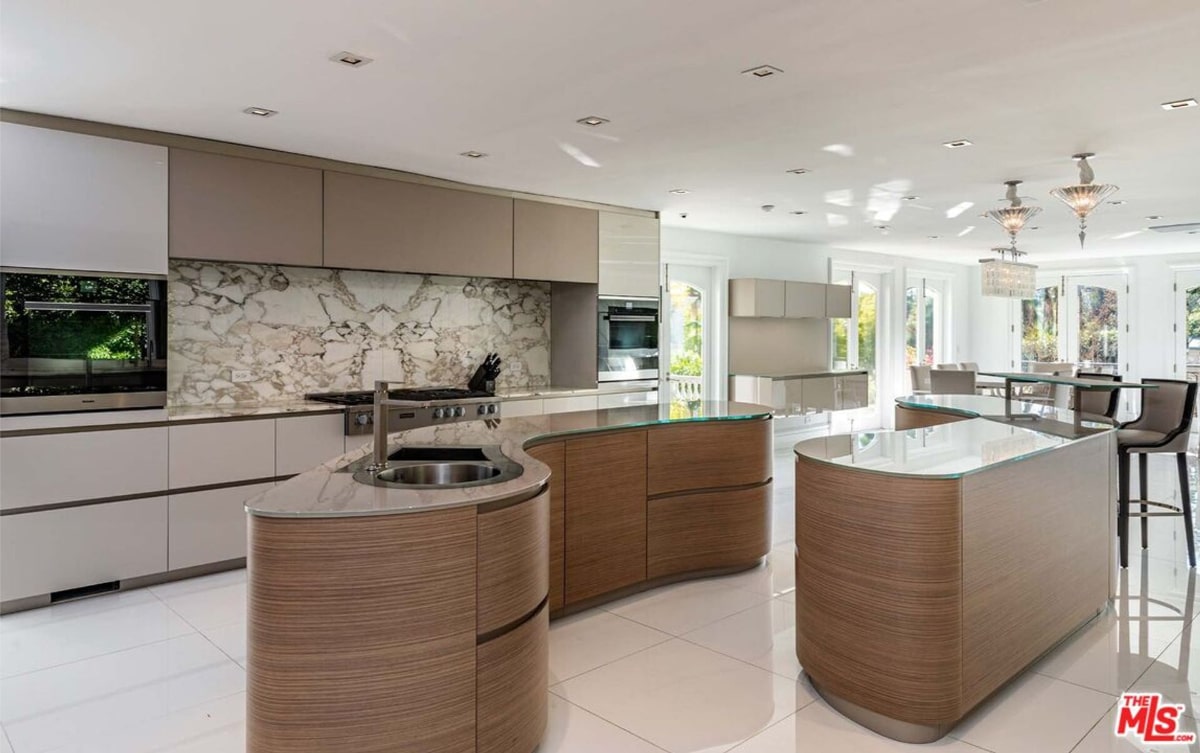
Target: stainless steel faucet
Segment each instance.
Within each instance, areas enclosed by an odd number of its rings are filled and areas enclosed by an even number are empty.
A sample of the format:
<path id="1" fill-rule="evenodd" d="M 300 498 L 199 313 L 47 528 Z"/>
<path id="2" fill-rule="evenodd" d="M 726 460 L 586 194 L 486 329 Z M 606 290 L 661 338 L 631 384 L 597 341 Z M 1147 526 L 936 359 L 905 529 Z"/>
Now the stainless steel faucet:
<path id="1" fill-rule="evenodd" d="M 388 387 L 391 382 L 387 380 L 378 380 L 375 382 L 374 409 L 373 463 L 368 468 L 372 471 L 382 471 L 388 467 L 388 410 L 390 406 L 401 402 L 389 399 Z"/>

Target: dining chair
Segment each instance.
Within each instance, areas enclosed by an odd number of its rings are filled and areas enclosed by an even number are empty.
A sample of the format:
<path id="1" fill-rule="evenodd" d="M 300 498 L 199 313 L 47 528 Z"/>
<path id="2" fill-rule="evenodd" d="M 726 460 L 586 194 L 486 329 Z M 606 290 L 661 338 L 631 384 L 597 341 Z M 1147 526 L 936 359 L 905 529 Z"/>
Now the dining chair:
<path id="1" fill-rule="evenodd" d="M 935 365 L 937 370 L 959 370 L 960 368 L 959 363 L 943 363 Z"/>
<path id="2" fill-rule="evenodd" d="M 932 394 L 976 394 L 976 373 L 972 371 L 966 371 L 946 369 L 935 369 L 930 372 Z"/>
<path id="3" fill-rule="evenodd" d="M 961 362 L 957 365 L 961 370 L 977 372 L 979 371 L 978 363 L 974 362 Z"/>
<path id="4" fill-rule="evenodd" d="M 931 366 L 910 365 L 910 372 L 913 394 L 926 394 L 931 391 L 930 378 Z"/>
<path id="5" fill-rule="evenodd" d="M 1148 548 L 1148 517 L 1183 516 L 1189 566 L 1195 567 L 1195 548 L 1187 460 L 1187 448 L 1192 418 L 1195 408 L 1198 383 L 1181 380 L 1143 379 L 1143 383 L 1155 388 L 1143 390 L 1141 414 L 1137 419 L 1119 425 L 1117 430 L 1119 495 L 1118 500 L 1118 535 L 1120 539 L 1120 567 L 1128 567 L 1128 520 L 1131 515 L 1142 519 L 1141 529 L 1142 549 Z M 1175 454 L 1179 480 L 1180 502 L 1178 506 L 1148 499 L 1148 455 L 1154 453 Z M 1130 454 L 1139 454 L 1139 500 L 1130 500 Z M 1130 505 L 1139 504 L 1140 512 L 1130 512 Z"/>

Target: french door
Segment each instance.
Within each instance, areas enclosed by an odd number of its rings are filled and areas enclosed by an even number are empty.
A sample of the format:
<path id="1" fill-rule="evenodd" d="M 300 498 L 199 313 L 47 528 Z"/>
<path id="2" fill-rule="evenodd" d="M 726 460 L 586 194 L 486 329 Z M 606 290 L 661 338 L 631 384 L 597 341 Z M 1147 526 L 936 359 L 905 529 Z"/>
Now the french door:
<path id="1" fill-rule="evenodd" d="M 664 327 L 666 331 L 667 357 L 664 362 L 670 401 L 694 401 L 714 398 L 713 370 L 716 364 L 713 330 L 715 319 L 713 287 L 713 271 L 710 267 L 671 263 L 666 266 L 666 282 L 664 314 Z"/>
<path id="2" fill-rule="evenodd" d="M 1176 271 L 1174 285 L 1175 305 L 1174 328 L 1174 352 L 1172 360 L 1172 371 L 1174 378 L 1200 382 L 1200 270 Z"/>
<path id="3" fill-rule="evenodd" d="M 1074 365 L 1078 371 L 1122 375 L 1129 371 L 1128 324 L 1128 279 L 1124 273 L 1086 275 L 1069 275 L 1052 278 L 1040 277 L 1035 297 L 1020 302 L 1021 314 L 1020 356 L 1023 369 L 1030 370 L 1034 363 L 1058 362 Z"/>
<path id="4" fill-rule="evenodd" d="M 833 284 L 850 285 L 852 289 L 852 316 L 848 319 L 834 319 L 832 323 L 832 337 L 833 365 L 835 369 L 862 369 L 868 371 L 868 404 L 875 404 L 880 336 L 880 322 L 879 315 L 883 286 L 882 275 L 877 273 L 835 270 Z"/>

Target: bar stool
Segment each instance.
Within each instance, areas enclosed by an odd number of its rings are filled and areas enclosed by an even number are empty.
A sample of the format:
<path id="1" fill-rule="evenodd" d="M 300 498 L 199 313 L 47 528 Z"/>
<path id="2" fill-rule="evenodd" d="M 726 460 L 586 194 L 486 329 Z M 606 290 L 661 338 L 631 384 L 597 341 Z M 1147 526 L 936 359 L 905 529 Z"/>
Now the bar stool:
<path id="1" fill-rule="evenodd" d="M 909 365 L 912 385 L 912 389 L 915 394 L 928 394 L 931 390 L 930 378 L 931 366 Z"/>
<path id="2" fill-rule="evenodd" d="M 976 376 L 974 371 L 968 371 L 941 369 L 935 369 L 930 372 L 930 388 L 932 393 L 941 395 L 962 394 L 972 395 L 976 394 Z"/>
<path id="3" fill-rule="evenodd" d="M 1119 425 L 1117 433 L 1119 490 L 1118 509 L 1118 534 L 1120 538 L 1120 567 L 1128 566 L 1128 520 L 1131 515 L 1142 518 L 1141 533 L 1143 550 L 1148 546 L 1148 517 L 1183 515 L 1189 566 L 1196 567 L 1195 549 L 1186 455 L 1191 422 L 1196 403 L 1197 383 L 1178 380 L 1144 379 L 1143 383 L 1157 387 L 1143 391 L 1141 414 L 1136 420 Z M 1177 462 L 1181 500 L 1180 506 L 1148 500 L 1147 456 L 1152 453 L 1175 453 Z M 1130 470 L 1130 456 L 1133 452 L 1139 454 L 1140 499 L 1129 500 Z M 1140 504 L 1140 512 L 1130 513 L 1130 503 Z M 1154 507 L 1163 511 L 1148 511 L 1148 507 Z"/>
<path id="4" fill-rule="evenodd" d="M 1071 410 L 1081 412 L 1083 420 L 1114 425 L 1116 412 L 1119 406 L 1120 390 L 1079 390 L 1079 405 L 1074 404 L 1074 390 L 1072 394 Z M 1104 373 L 1079 372 L 1076 376 L 1080 378 L 1101 381 L 1121 382 L 1121 376 Z"/>

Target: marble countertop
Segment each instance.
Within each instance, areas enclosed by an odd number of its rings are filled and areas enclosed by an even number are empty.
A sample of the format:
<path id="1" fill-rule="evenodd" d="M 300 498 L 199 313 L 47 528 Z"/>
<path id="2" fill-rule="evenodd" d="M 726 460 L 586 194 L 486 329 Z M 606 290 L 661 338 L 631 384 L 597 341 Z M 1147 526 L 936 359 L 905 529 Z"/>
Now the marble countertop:
<path id="1" fill-rule="evenodd" d="M 498 445 L 505 456 L 524 467 L 524 472 L 516 479 L 488 485 L 449 489 L 411 489 L 379 487 L 357 482 L 345 467 L 372 454 L 371 444 L 338 457 L 283 483 L 246 502 L 249 514 L 276 517 L 334 517 L 408 513 L 479 504 L 529 493 L 540 487 L 549 477 L 549 468 L 524 452 L 524 447 L 534 441 L 586 433 L 678 422 L 763 419 L 771 415 L 768 407 L 740 403 L 700 402 L 626 407 L 430 426 L 389 435 L 389 452 L 400 446 L 427 446 Z"/>
<path id="2" fill-rule="evenodd" d="M 852 369 L 850 370 L 825 370 L 806 372 L 784 373 L 757 373 L 753 374 L 741 373 L 731 373 L 730 376 L 746 376 L 776 380 L 804 379 L 852 375 L 864 375 L 869 373 L 864 369 Z"/>
<path id="3" fill-rule="evenodd" d="M 167 421 L 177 421 L 204 420 L 245 417 L 263 417 L 299 413 L 330 412 L 342 412 L 344 407 L 330 404 L 300 399 L 291 401 L 256 404 L 207 405 L 185 406 L 172 406 L 167 408 Z"/>
<path id="4" fill-rule="evenodd" d="M 503 400 L 529 399 L 551 397 L 585 396 L 604 394 L 618 394 L 646 392 L 658 389 L 658 383 L 654 381 L 648 384 L 633 386 L 627 384 L 622 386 L 604 385 L 596 387 L 557 387 L 553 386 L 539 387 L 516 388 L 501 390 L 497 392 L 496 396 Z"/>

